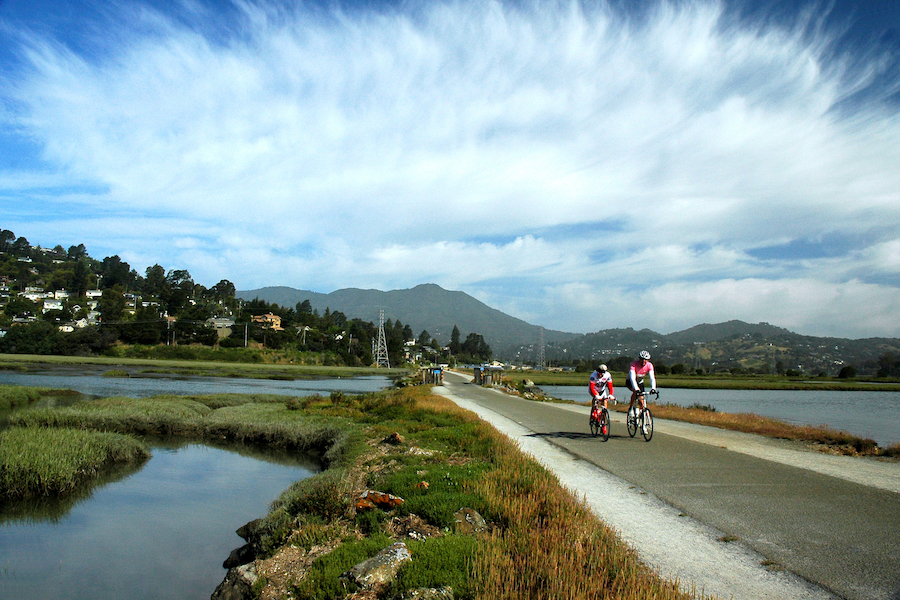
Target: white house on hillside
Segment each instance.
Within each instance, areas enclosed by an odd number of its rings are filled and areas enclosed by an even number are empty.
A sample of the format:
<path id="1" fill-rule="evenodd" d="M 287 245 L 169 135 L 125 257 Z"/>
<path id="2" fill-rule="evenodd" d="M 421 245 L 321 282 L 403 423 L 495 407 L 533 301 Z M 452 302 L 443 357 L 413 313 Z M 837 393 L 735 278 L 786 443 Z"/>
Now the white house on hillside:
<path id="1" fill-rule="evenodd" d="M 45 299 L 43 302 L 43 307 L 42 312 L 45 313 L 52 310 L 63 310 L 63 304 L 61 300 L 51 299 Z"/>

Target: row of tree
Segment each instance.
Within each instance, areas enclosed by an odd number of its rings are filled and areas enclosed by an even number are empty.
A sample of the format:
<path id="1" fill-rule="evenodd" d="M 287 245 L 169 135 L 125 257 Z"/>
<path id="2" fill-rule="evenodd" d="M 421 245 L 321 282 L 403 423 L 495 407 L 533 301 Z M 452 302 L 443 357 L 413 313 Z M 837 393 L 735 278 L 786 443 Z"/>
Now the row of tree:
<path id="1" fill-rule="evenodd" d="M 64 250 L 60 245 L 51 250 L 31 246 L 25 237 L 17 237 L 10 230 L 0 230 L 0 277 L 10 282 L 11 292 L 22 292 L 31 286 L 54 291 L 63 289 L 69 293 L 68 304 L 83 306 L 87 290 L 114 290 L 133 299 L 155 302 L 161 313 L 176 316 L 199 305 L 211 316 L 215 314 L 229 314 L 237 309 L 234 284 L 227 280 L 222 280 L 210 289 L 195 282 L 187 270 L 174 269 L 168 271 L 158 264 L 148 267 L 142 276 L 116 254 L 99 261 L 90 257 L 83 244 Z"/>
<path id="2" fill-rule="evenodd" d="M 289 309 L 257 299 L 245 303 L 235 297 L 235 285 L 225 279 L 209 289 L 195 282 L 187 270 L 166 270 L 156 263 L 140 275 L 117 255 L 98 261 L 90 257 L 83 245 L 48 250 L 32 247 L 25 238 L 6 230 L 0 230 L 0 277 L 10 283 L 12 293 L 0 315 L 0 325 L 8 326 L 17 318 L 34 322 L 10 328 L 0 340 L 0 352 L 73 354 L 100 353 L 115 343 L 154 345 L 202 344 L 207 346 L 240 347 L 256 342 L 266 347 L 327 354 L 332 364 L 363 365 L 373 364 L 373 341 L 377 339 L 376 325 L 327 308 L 321 316 L 308 299 Z M 449 346 L 443 346 L 424 330 L 416 339 L 409 325 L 388 320 L 385 326 L 385 338 L 391 365 L 403 364 L 411 352 L 436 361 L 481 362 L 491 359 L 491 350 L 480 334 L 471 333 L 461 342 L 459 329 L 454 327 Z M 58 327 L 89 315 L 88 289 L 102 290 L 97 309 L 101 320 L 97 329 L 61 334 Z M 30 287 L 68 291 L 61 308 L 44 312 L 43 304 L 15 294 Z M 235 321 L 229 336 L 222 339 L 209 322 L 210 318 L 228 318 Z M 265 322 L 254 321 L 254 316 L 276 314 L 282 321 L 278 329 Z"/>

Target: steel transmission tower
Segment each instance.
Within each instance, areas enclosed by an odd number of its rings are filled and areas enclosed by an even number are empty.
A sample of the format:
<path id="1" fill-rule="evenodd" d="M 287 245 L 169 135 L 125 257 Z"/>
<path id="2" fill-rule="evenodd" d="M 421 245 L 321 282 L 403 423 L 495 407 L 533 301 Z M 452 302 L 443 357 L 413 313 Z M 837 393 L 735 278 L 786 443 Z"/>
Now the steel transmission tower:
<path id="1" fill-rule="evenodd" d="M 381 310 L 379 316 L 379 326 L 375 352 L 376 367 L 381 367 L 390 368 L 388 353 L 384 328 L 384 310 Z"/>

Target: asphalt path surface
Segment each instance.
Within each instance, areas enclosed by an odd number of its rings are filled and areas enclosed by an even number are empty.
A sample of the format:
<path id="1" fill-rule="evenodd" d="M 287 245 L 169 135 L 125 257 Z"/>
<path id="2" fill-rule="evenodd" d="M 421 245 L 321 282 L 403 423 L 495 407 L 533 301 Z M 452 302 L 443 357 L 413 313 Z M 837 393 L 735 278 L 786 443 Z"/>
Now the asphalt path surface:
<path id="1" fill-rule="evenodd" d="M 471 384 L 464 375 L 447 373 L 444 386 L 435 389 L 475 412 L 515 439 L 542 462 L 548 446 L 567 455 L 548 464 L 576 494 L 603 496 L 594 510 L 623 534 L 624 538 L 665 575 L 673 572 L 682 582 L 724 597 L 789 597 L 866 599 L 900 599 L 900 464 L 843 457 L 829 457 L 746 434 L 727 435 L 717 430 L 656 419 L 652 441 L 629 437 L 621 414 L 614 412 L 609 441 L 590 435 L 586 406 L 539 403 Z M 647 510 L 674 515 L 674 519 L 655 519 L 651 534 L 628 536 L 632 519 L 636 528 Z M 735 566 L 733 578 L 719 572 L 729 568 L 727 553 L 742 553 L 743 566 Z M 711 563 L 709 572 L 678 561 L 704 562 L 694 554 L 707 543 L 710 549 L 700 552 Z M 761 449 L 752 453 L 736 449 L 746 438 Z M 696 528 L 706 528 L 705 541 L 691 541 Z M 648 494 L 660 504 L 656 509 L 640 504 Z M 627 490 L 614 501 L 614 490 Z M 668 531 L 669 521 L 680 520 Z M 606 478 L 593 475 L 593 468 Z"/>

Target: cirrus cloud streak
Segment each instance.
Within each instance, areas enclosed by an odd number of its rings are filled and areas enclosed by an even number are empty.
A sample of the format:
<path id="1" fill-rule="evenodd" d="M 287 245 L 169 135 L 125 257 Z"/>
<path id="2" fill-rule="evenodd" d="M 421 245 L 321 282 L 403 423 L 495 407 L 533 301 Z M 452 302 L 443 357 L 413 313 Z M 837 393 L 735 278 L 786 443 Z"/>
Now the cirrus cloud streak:
<path id="1" fill-rule="evenodd" d="M 31 203 L 27 214 L 10 211 L 6 227 L 45 245 L 85 243 L 92 255 L 118 254 L 139 270 L 154 263 L 185 269 L 206 286 L 228 277 L 241 289 L 281 284 L 327 292 L 341 287 L 396 288 L 431 282 L 468 292 L 500 309 L 544 326 L 576 332 L 631 325 L 668 332 L 704 321 L 764 320 L 805 333 L 849 336 L 900 335 L 897 249 L 900 238 L 900 117 L 888 98 L 857 99 L 884 63 L 834 53 L 834 36 L 809 17 L 781 27 L 736 20 L 719 2 L 672 3 L 661 0 L 643 19 L 633 19 L 604 5 L 536 1 L 521 3 L 430 2 L 418 8 L 331 9 L 234 3 L 226 22 L 204 3 L 178 15 L 148 8 L 115 12 L 99 27 L 114 34 L 91 47 L 21 29 L 8 36 L 22 59 L 2 77 L 3 120 L 8 137 L 36 143 L 42 160 L 26 169 L 0 167 L 0 202 L 7 206 Z"/>

